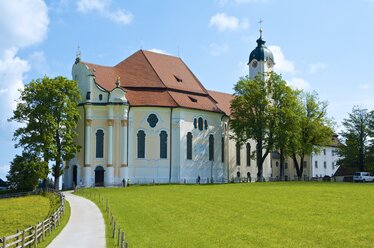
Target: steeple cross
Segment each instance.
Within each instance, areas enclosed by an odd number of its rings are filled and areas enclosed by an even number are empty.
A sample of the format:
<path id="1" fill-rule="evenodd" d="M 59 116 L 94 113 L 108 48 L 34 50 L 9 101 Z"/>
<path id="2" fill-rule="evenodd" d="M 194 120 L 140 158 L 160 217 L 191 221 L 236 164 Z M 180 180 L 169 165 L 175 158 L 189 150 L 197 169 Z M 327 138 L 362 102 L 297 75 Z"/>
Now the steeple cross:
<path id="1" fill-rule="evenodd" d="M 259 33 L 260 31 L 260 37 L 262 37 L 262 25 L 263 21 L 260 17 L 260 20 L 258 22 L 260 26 Z"/>

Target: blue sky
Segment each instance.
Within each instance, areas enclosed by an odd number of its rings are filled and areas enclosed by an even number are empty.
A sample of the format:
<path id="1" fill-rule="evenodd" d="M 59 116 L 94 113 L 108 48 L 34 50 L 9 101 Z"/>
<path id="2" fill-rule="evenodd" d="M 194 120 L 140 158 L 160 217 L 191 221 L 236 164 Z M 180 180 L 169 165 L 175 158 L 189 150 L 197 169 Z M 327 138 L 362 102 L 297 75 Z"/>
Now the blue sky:
<path id="1" fill-rule="evenodd" d="M 259 20 L 262 19 L 263 37 L 267 41 L 266 45 L 273 51 L 276 64 L 275 70 L 294 87 L 317 92 L 322 100 L 329 101 L 328 113 L 337 123 L 337 130 L 341 129 L 340 123 L 355 104 L 370 109 L 374 109 L 374 78 L 371 73 L 374 68 L 374 0 L 328 0 L 301 1 L 293 0 L 191 0 L 187 1 L 165 0 L 161 1 L 67 0 L 46 1 L 38 0 L 27 0 L 11 1 L 0 1 L 0 178 L 4 178 L 8 170 L 10 162 L 18 151 L 14 149 L 13 132 L 17 124 L 5 121 L 10 117 L 15 106 L 14 100 L 18 97 L 17 89 L 33 79 L 47 75 L 51 77 L 61 75 L 71 78 L 71 69 L 79 44 L 82 54 L 82 59 L 88 62 L 111 66 L 116 64 L 141 48 L 180 56 L 200 80 L 206 88 L 231 93 L 235 82 L 247 73 L 246 63 L 259 35 Z"/>

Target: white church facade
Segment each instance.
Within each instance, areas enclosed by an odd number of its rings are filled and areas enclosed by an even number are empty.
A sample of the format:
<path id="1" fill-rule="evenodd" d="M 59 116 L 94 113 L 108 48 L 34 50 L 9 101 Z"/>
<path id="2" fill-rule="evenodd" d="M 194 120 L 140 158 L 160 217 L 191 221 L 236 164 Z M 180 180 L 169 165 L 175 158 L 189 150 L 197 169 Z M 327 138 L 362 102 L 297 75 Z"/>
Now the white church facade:
<path id="1" fill-rule="evenodd" d="M 119 185 L 123 182 L 140 183 L 195 183 L 198 177 L 201 182 L 226 182 L 240 178 L 256 178 L 257 170 L 256 162 L 250 156 L 255 146 L 254 141 L 250 140 L 240 147 L 231 139 L 229 126 L 231 94 L 207 90 L 182 60 L 178 57 L 141 50 L 112 67 L 98 65 L 81 61 L 78 56 L 72 70 L 72 78 L 78 82 L 82 100 L 79 104 L 80 119 L 77 127 L 79 135 L 77 142 L 82 148 L 75 158 L 67 162 L 64 169 L 63 181 L 65 189 L 80 184 L 85 187 L 98 186 L 112 186 Z M 249 59 L 250 76 L 254 77 L 258 73 L 272 70 L 274 63 L 272 54 L 265 46 L 261 36 L 257 41 L 258 45 L 252 52 Z M 267 181 L 272 173 L 270 155 L 264 162 L 264 176 Z"/>

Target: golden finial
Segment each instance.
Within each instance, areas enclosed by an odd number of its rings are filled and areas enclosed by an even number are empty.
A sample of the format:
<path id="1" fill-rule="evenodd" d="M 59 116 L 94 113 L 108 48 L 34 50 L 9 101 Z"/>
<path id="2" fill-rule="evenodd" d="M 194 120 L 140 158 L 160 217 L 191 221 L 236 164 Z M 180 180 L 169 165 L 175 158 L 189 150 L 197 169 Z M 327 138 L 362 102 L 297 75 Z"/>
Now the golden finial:
<path id="1" fill-rule="evenodd" d="M 117 75 L 117 79 L 115 85 L 116 83 L 116 87 L 119 87 L 120 83 L 120 77 L 121 76 Z"/>

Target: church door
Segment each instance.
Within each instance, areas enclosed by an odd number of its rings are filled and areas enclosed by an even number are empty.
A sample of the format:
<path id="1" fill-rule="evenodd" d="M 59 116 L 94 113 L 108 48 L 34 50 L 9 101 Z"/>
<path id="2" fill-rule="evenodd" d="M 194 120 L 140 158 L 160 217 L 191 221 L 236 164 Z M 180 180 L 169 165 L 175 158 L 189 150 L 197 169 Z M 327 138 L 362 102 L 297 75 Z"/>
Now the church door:
<path id="1" fill-rule="evenodd" d="M 104 173 L 105 171 L 103 167 L 101 166 L 97 166 L 95 170 L 95 186 L 104 186 Z"/>
<path id="2" fill-rule="evenodd" d="M 77 184 L 77 165 L 74 165 L 73 170 L 73 185 L 76 186 Z"/>

